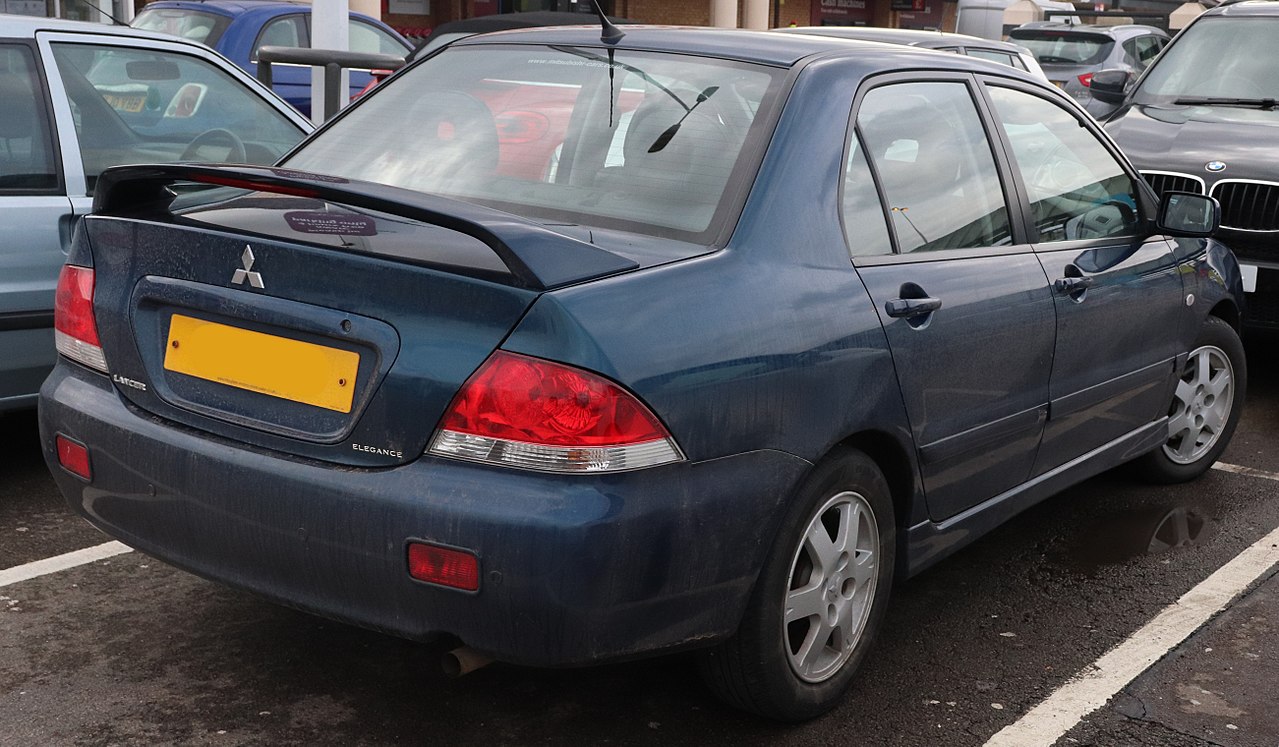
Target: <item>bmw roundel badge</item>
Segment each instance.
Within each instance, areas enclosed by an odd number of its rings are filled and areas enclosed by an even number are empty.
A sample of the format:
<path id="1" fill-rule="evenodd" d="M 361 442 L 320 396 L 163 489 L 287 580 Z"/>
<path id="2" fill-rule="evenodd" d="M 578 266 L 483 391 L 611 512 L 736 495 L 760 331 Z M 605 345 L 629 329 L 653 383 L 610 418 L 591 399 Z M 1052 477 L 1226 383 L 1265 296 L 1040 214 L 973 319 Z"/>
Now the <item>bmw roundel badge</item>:
<path id="1" fill-rule="evenodd" d="M 1225 162 L 1217 160 L 1206 162 L 1205 167 L 1207 171 L 1215 173 L 1220 172 L 1225 170 L 1227 165 Z"/>

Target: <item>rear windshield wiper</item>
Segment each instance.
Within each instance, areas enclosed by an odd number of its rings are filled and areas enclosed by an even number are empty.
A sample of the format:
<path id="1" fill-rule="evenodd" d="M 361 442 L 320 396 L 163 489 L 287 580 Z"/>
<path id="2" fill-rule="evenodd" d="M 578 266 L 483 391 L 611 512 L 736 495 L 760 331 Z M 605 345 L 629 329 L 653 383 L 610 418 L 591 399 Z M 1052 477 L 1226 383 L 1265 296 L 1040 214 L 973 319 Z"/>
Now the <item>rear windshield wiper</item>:
<path id="1" fill-rule="evenodd" d="M 1174 100 L 1175 105 L 1207 105 L 1255 108 L 1266 110 L 1273 110 L 1279 101 L 1275 98 L 1243 98 L 1221 97 L 1185 97 Z"/>

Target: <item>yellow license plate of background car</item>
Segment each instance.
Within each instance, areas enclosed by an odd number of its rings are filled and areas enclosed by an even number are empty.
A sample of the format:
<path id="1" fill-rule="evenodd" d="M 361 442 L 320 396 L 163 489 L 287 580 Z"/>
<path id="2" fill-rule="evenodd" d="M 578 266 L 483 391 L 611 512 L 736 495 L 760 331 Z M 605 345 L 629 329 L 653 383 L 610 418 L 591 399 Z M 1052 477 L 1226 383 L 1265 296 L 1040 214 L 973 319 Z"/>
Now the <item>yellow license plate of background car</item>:
<path id="1" fill-rule="evenodd" d="M 171 320 L 164 364 L 164 369 L 238 388 L 345 413 L 351 412 L 354 386 L 360 360 L 357 353 L 175 314 Z"/>
<path id="2" fill-rule="evenodd" d="M 141 95 L 126 95 L 104 94 L 103 97 L 112 108 L 118 111 L 122 111 L 132 113 L 136 113 L 142 111 L 145 101 L 145 96 Z"/>

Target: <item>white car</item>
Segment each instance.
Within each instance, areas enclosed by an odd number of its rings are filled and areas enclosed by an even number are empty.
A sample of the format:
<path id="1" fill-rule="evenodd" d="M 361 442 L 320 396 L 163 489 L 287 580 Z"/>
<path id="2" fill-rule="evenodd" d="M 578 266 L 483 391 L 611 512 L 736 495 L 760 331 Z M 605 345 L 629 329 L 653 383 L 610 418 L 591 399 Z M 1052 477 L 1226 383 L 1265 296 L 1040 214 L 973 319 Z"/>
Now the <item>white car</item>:
<path id="1" fill-rule="evenodd" d="M 107 167 L 129 163 L 193 161 L 273 163 L 313 129 L 310 123 L 289 105 L 229 61 L 201 44 L 117 26 L 0 14 L 0 218 L 0 412 L 34 406 L 38 389 L 55 361 L 53 318 L 55 287 L 75 219 L 90 210 L 96 177 Z"/>

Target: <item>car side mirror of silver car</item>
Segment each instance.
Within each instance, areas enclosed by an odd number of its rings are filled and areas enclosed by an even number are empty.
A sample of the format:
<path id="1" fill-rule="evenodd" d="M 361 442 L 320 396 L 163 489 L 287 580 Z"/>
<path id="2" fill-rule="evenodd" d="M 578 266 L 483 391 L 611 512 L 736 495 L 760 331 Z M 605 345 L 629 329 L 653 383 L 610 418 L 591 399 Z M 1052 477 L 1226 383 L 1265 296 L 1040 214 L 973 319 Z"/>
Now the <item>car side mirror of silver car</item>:
<path id="1" fill-rule="evenodd" d="M 1121 104 L 1127 95 L 1132 79 L 1131 75 L 1128 71 L 1120 69 L 1101 70 L 1094 74 L 1089 84 L 1089 90 L 1094 98 L 1108 104 Z"/>
<path id="2" fill-rule="evenodd" d="M 1213 235 L 1220 226 L 1221 216 L 1221 207 L 1216 199 L 1205 195 L 1185 192 L 1167 192 L 1162 196 L 1158 214 L 1157 224 L 1160 230 L 1172 236 L 1190 238 L 1205 238 Z"/>

